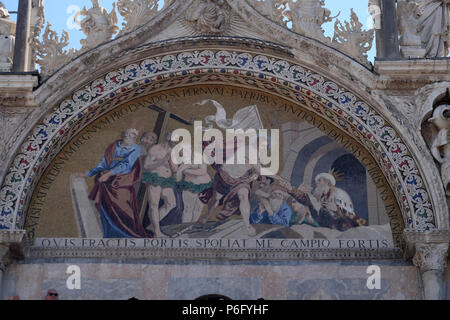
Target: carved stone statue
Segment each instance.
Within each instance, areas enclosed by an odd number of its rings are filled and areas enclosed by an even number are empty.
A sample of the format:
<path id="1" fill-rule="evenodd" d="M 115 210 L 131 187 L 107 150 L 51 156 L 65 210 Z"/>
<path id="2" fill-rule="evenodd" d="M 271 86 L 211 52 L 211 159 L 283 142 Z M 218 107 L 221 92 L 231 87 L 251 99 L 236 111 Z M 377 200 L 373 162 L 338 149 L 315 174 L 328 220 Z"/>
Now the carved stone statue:
<path id="1" fill-rule="evenodd" d="M 187 17 L 187 20 L 194 23 L 196 31 L 202 34 L 223 34 L 229 26 L 229 12 L 224 8 L 225 0 L 202 0 L 202 1 L 195 11 L 192 17 Z"/>
<path id="2" fill-rule="evenodd" d="M 286 17 L 292 21 L 292 30 L 298 33 L 323 42 L 330 42 L 330 39 L 325 37 L 322 27 L 323 24 L 332 21 L 335 17 L 331 17 L 331 11 L 324 7 L 325 3 L 324 0 L 298 0 L 294 2 L 294 0 L 289 0 L 289 4 L 290 10 L 285 12 Z"/>
<path id="3" fill-rule="evenodd" d="M 450 0 L 416 0 L 417 4 L 417 8 L 416 12 L 418 17 L 418 30 L 421 37 L 422 45 L 426 50 L 426 58 L 444 57 L 448 56 L 449 52 L 450 34 Z"/>
<path id="4" fill-rule="evenodd" d="M 0 1 L 0 72 L 8 72 L 11 70 L 14 50 L 15 36 L 14 38 L 15 28 L 15 24 L 10 18 L 9 13 L 5 6 Z"/>
<path id="5" fill-rule="evenodd" d="M 381 8 L 381 0 L 369 0 L 369 2 L 368 11 L 371 16 L 373 20 L 374 26 L 373 24 L 373 29 L 379 30 L 382 26 L 381 19 L 381 13 L 382 15 Z"/>
<path id="6" fill-rule="evenodd" d="M 0 18 L 8 18 L 10 17 L 9 13 L 4 4 L 0 1 Z"/>
<path id="7" fill-rule="evenodd" d="M 120 29 L 116 26 L 118 19 L 115 9 L 115 3 L 113 3 L 113 9 L 109 14 L 106 9 L 100 6 L 99 0 L 92 0 L 92 8 L 88 10 L 84 7 L 80 14 L 87 17 L 81 21 L 81 28 L 83 32 L 87 37 L 85 40 L 81 40 L 82 50 L 88 50 L 96 47 L 105 42 L 111 40 L 113 35 Z"/>
<path id="8" fill-rule="evenodd" d="M 418 28 L 418 22 L 419 24 L 417 13 L 418 6 L 416 2 L 411 0 L 398 0 L 397 14 L 398 18 L 398 23 L 400 38 L 400 43 L 402 56 L 406 58 L 423 58 L 426 54 L 426 50 L 422 46 L 422 40 L 419 33 Z"/>
<path id="9" fill-rule="evenodd" d="M 37 56 L 36 47 L 38 46 L 39 40 L 40 35 L 45 23 L 44 0 L 32 0 L 31 20 L 30 25 L 31 48 L 32 52 L 31 57 L 31 69 L 35 69 L 35 65 L 37 62 Z"/>
<path id="10" fill-rule="evenodd" d="M 428 121 L 433 123 L 438 131 L 437 135 L 434 139 L 432 145 L 431 150 L 434 157 L 441 165 L 441 173 L 443 182 L 446 189 L 446 193 L 449 198 L 450 196 L 450 105 L 445 104 L 436 108 L 433 114 L 433 117 Z"/>

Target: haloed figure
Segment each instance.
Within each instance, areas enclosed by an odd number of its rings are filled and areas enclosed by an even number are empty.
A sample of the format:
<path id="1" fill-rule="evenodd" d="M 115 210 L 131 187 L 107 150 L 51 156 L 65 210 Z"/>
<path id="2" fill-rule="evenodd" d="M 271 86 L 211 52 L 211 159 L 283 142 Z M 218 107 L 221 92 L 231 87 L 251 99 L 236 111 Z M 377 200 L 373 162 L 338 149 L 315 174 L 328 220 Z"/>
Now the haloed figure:
<path id="1" fill-rule="evenodd" d="M 138 131 L 134 129 L 128 129 L 122 133 L 122 139 L 111 144 L 107 149 L 101 162 L 93 169 L 86 174 L 81 174 L 81 176 L 95 177 L 95 186 L 90 195 L 89 198 L 95 202 L 97 208 L 101 215 L 105 238 L 143 238 L 149 236 L 143 227 L 139 217 L 139 213 L 135 189 L 134 185 L 139 182 L 141 175 L 141 160 L 140 162 L 141 149 L 137 144 Z"/>

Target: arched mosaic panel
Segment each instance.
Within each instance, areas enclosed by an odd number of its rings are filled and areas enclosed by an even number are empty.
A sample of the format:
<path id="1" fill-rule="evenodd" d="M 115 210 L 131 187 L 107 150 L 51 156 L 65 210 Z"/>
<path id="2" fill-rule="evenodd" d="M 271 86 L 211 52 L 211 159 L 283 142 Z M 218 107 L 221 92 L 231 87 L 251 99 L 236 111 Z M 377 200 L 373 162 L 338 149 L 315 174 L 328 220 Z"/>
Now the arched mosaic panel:
<path id="1" fill-rule="evenodd" d="M 256 88 L 305 105 L 311 110 L 320 115 L 358 140 L 375 158 L 392 188 L 396 191 L 399 204 L 407 227 L 420 230 L 427 230 L 436 228 L 435 218 L 430 198 L 417 164 L 397 131 L 379 113 L 357 97 L 335 83 L 297 64 L 271 56 L 239 51 L 213 50 L 187 51 L 175 54 L 153 57 L 111 72 L 81 89 L 65 100 L 50 114 L 45 117 L 32 131 L 30 136 L 23 144 L 9 170 L 0 193 L 0 229 L 23 228 L 26 210 L 33 190 L 44 170 L 65 144 L 78 132 L 90 122 L 121 103 L 159 90 L 201 83 L 222 83 Z"/>

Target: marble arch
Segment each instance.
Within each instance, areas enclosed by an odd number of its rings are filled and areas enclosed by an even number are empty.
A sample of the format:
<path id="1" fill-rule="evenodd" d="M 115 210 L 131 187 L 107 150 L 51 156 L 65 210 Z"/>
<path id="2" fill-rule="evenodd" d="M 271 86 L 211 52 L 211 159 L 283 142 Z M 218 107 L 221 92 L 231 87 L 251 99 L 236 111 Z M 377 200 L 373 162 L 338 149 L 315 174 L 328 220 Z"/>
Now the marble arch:
<path id="1" fill-rule="evenodd" d="M 234 48 L 218 50 L 214 45 L 214 40 L 202 40 L 201 49 L 180 49 L 177 41 L 172 41 L 170 54 L 158 54 L 137 59 L 132 54 L 133 60 L 111 70 L 103 76 L 86 84 L 71 94 L 37 123 L 23 142 L 8 170 L 1 190 L 0 229 L 23 229 L 27 205 L 40 176 L 52 159 L 72 137 L 92 120 L 121 103 L 150 93 L 166 89 L 202 83 L 229 84 L 260 89 L 282 97 L 295 103 L 302 103 L 311 111 L 320 115 L 341 129 L 358 138 L 363 146 L 370 152 L 377 161 L 387 180 L 396 194 L 406 228 L 425 231 L 439 228 L 440 221 L 446 221 L 435 209 L 433 200 L 434 192 L 430 190 L 420 164 L 393 121 L 349 90 L 324 76 L 306 68 L 278 47 L 248 40 L 234 39 Z M 248 49 L 249 44 L 255 47 Z"/>

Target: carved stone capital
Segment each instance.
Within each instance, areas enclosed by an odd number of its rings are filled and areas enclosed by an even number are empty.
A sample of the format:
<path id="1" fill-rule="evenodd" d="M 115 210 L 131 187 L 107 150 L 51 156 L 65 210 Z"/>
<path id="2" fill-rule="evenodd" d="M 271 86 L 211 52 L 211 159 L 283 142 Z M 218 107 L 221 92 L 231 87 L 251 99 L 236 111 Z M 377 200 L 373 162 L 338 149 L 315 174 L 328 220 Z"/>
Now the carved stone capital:
<path id="1" fill-rule="evenodd" d="M 433 243 L 417 243 L 415 247 L 416 247 L 416 253 L 413 259 L 413 262 L 416 267 L 420 268 L 421 272 L 423 273 L 431 271 L 443 272 L 446 266 L 447 256 L 449 247 L 449 243 L 441 243 L 437 244 Z"/>

